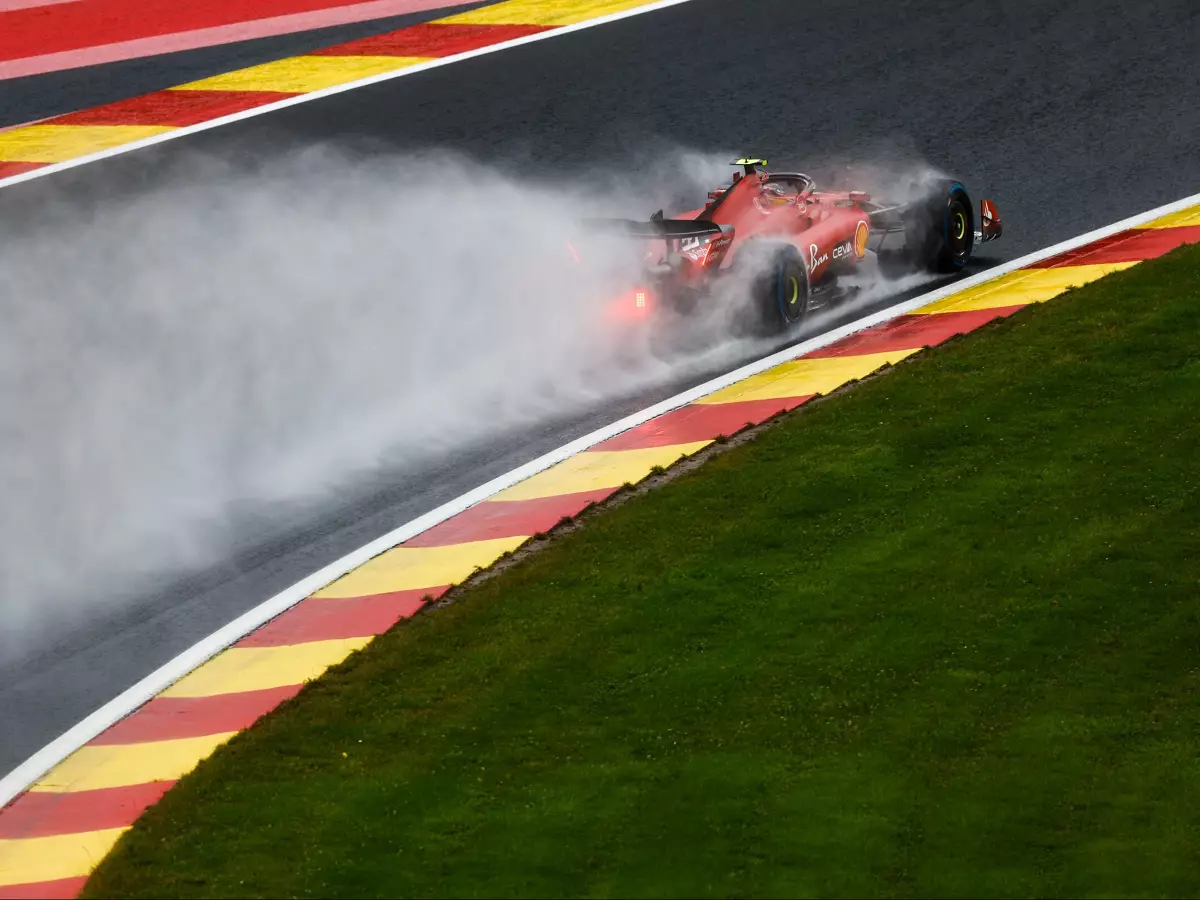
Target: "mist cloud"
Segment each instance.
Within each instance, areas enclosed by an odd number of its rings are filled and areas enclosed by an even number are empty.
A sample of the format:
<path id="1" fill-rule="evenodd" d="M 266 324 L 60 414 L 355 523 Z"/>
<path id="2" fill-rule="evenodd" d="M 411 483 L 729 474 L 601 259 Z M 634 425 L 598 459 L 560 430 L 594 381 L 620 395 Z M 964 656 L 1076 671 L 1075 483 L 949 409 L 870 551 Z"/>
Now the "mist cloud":
<path id="1" fill-rule="evenodd" d="M 110 200 L 94 211 L 65 198 L 39 227 L 0 246 L 0 491 L 0 657 L 39 631 L 131 602 L 147 581 L 211 563 L 229 552 L 233 512 L 278 503 L 316 503 L 387 461 L 425 459 L 552 416 L 570 413 L 721 359 L 744 359 L 747 347 L 722 341 L 723 313 L 712 314 L 699 350 L 670 349 L 608 320 L 610 299 L 637 278 L 637 255 L 608 250 L 575 263 L 564 242 L 583 215 L 645 216 L 657 208 L 678 209 L 728 178 L 727 154 L 656 153 L 654 168 L 635 172 L 596 172 L 566 181 L 507 174 L 471 161 L 445 157 L 353 159 L 321 148 L 252 173 L 215 159 L 185 159 L 166 186 Z"/>
<path id="2" fill-rule="evenodd" d="M 629 178 L 614 172 L 561 184 L 507 176 L 467 160 L 398 158 L 353 161 L 326 148 L 249 173 L 215 160 L 189 159 L 165 187 L 88 210 L 65 199 L 49 224 L 0 246 L 0 450 L 3 511 L 0 515 L 0 653 L 37 629 L 129 599 L 143 579 L 206 564 L 227 551 L 230 510 L 270 502 L 318 499 L 387 459 L 419 459 L 667 377 L 677 362 L 638 348 L 604 316 L 629 259 L 572 261 L 564 240 L 582 214 L 647 214 L 673 190 L 699 195 L 728 170 L 698 156 L 672 158 L 670 167 Z"/>

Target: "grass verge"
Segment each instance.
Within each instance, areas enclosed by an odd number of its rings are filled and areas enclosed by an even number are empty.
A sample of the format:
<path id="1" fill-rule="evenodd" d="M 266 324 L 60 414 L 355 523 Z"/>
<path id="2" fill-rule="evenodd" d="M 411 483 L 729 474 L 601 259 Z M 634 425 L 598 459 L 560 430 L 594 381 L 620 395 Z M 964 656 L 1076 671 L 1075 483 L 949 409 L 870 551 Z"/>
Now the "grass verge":
<path id="1" fill-rule="evenodd" d="M 1200 478 L 1200 246 L 1117 275 L 985 329 L 783 421 L 659 490 L 609 511 L 467 593 L 460 602 L 400 625 L 216 754 L 145 815 L 88 882 L 89 896 L 234 896 L 1195 895 L 1200 889 L 1200 661 Z"/>

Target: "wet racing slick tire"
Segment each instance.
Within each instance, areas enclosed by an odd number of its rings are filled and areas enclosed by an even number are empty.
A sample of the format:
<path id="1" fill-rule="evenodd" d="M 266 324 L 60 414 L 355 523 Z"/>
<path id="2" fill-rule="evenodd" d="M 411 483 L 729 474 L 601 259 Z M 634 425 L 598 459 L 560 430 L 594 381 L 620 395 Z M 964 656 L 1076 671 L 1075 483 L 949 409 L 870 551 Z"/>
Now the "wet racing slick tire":
<path id="1" fill-rule="evenodd" d="M 914 202 L 904 217 L 905 245 L 903 250 L 883 251 L 878 254 L 878 262 L 884 274 L 891 277 L 917 272 L 951 274 L 959 272 L 966 266 L 974 249 L 975 227 L 973 208 L 965 188 L 959 182 L 939 180 L 926 187 L 927 196 Z"/>
<path id="2" fill-rule="evenodd" d="M 767 245 L 755 248 L 751 264 L 757 268 L 762 267 L 752 280 L 750 309 L 754 332 L 763 335 L 776 335 L 794 330 L 802 324 L 809 313 L 811 302 L 811 288 L 808 271 L 801 253 L 790 245 Z"/>
<path id="3" fill-rule="evenodd" d="M 938 272 L 951 273 L 963 270 L 970 258 L 974 248 L 975 226 L 973 211 L 969 196 L 961 184 L 955 183 L 943 187 L 943 195 L 931 202 L 928 221 L 934 238 L 926 247 L 926 265 Z"/>

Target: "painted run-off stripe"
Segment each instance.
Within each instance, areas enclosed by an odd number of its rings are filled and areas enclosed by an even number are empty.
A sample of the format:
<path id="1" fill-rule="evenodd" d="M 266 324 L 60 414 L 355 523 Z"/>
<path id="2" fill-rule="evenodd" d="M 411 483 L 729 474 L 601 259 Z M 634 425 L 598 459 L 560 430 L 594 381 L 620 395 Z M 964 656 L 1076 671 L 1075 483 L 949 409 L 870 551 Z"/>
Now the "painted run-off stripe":
<path id="1" fill-rule="evenodd" d="M 1006 274 L 989 283 L 972 288 L 916 310 L 916 315 L 948 312 L 963 312 L 1043 302 L 1059 295 L 1070 288 L 1082 286 L 1114 272 L 1131 267 L 1134 262 L 1061 267 L 1049 269 L 1027 268 Z"/>
<path id="2" fill-rule="evenodd" d="M 412 26 L 388 33 L 356 40 L 328 48 L 311 51 L 310 56 L 386 56 L 442 58 L 477 50 L 499 43 L 515 40 L 550 30 L 547 26 L 524 24 L 483 25 L 461 24 L 449 24 L 443 21 Z"/>
<path id="3" fill-rule="evenodd" d="M 839 356 L 824 358 L 805 356 L 725 388 L 697 402 L 703 404 L 770 400 L 785 397 L 810 396 L 829 393 L 848 382 L 860 379 L 887 365 L 891 365 L 918 351 L 919 347 L 852 356 Z"/>
<path id="4" fill-rule="evenodd" d="M 7 886 L 0 885 L 0 900 L 64 900 L 76 897 L 82 890 L 87 880 L 87 875 L 76 877 Z"/>
<path id="5" fill-rule="evenodd" d="M 1010 315 L 1023 308 L 1024 303 L 1008 306 L 931 314 L 913 314 L 900 316 L 883 326 L 862 331 L 828 346 L 806 354 L 805 359 L 890 353 L 936 346 L 957 335 L 968 333 L 997 318 Z"/>
<path id="6" fill-rule="evenodd" d="M 1143 228 L 1172 228 L 1200 226 L 1200 206 L 1184 208 L 1161 217 L 1151 222 L 1134 227 Z"/>
<path id="7" fill-rule="evenodd" d="M 174 781 L 194 768 L 195 764 L 232 737 L 234 732 L 126 745 L 89 744 L 58 765 L 29 789 L 33 792 L 62 793 L 121 787 L 158 781 Z"/>
<path id="8" fill-rule="evenodd" d="M 652 448 L 711 441 L 732 435 L 749 426 L 758 424 L 781 412 L 794 408 L 811 399 L 810 395 L 783 396 L 766 399 L 705 404 L 696 403 L 674 410 L 597 445 L 595 450 L 612 451 Z"/>
<path id="9" fill-rule="evenodd" d="M 121 146 L 163 134 L 172 130 L 171 126 L 151 125 L 97 125 L 79 126 L 55 124 L 51 122 L 32 125 L 0 133 L 0 159 L 16 162 L 45 164 L 66 161 L 91 153 Z"/>
<path id="10" fill-rule="evenodd" d="M 569 26 L 637 9 L 647 5 L 646 0 L 574 0 L 570 3 L 559 0 L 507 0 L 509 1 L 450 16 L 439 21 L 449 24 L 509 26 L 518 25 L 535 25 L 551 28 Z"/>
<path id="11" fill-rule="evenodd" d="M 297 693 L 302 685 L 298 684 L 195 698 L 156 697 L 131 715 L 121 720 L 91 742 L 88 746 L 125 745 L 196 737 L 241 731 Z M 313 640 L 331 640 L 334 636 L 324 632 Z M 302 643 L 303 638 L 290 643 Z"/>
<path id="12" fill-rule="evenodd" d="M 239 91 L 270 92 L 295 94 L 321 91 L 350 82 L 361 80 L 424 64 L 431 61 L 430 57 L 369 56 L 335 56 L 326 55 L 293 57 L 195 81 L 179 86 L 176 90 L 189 91 L 217 90 L 222 92 Z"/>
<path id="13" fill-rule="evenodd" d="M 13 178 L 33 171 L 47 165 L 46 163 L 40 163 L 9 161 L 0 160 L 0 180 L 8 178 Z"/>
<path id="14" fill-rule="evenodd" d="M 62 793 L 28 792 L 14 802 L 0 821 L 0 840 L 40 838 L 127 827 L 147 808 L 158 800 L 174 783 L 173 779 L 154 782 L 142 782 L 132 785 Z"/>
<path id="15" fill-rule="evenodd" d="M 710 439 L 679 444 L 618 451 L 592 450 L 572 457 L 496 495 L 495 500 L 512 501 L 539 499 L 569 493 L 616 488 L 642 480 L 652 469 L 670 466 L 680 459 L 700 451 L 711 443 Z"/>
<path id="16" fill-rule="evenodd" d="M 1112 236 L 1087 247 L 1061 254 L 1036 263 L 1033 268 L 1049 268 L 1090 264 L 1118 264 L 1131 263 L 1162 255 L 1182 245 L 1200 241 L 1200 224 L 1180 226 L 1132 229 Z"/>
<path id="17" fill-rule="evenodd" d="M 328 668 L 341 662 L 353 652 L 365 646 L 373 636 L 312 641 L 280 647 L 247 646 L 235 645 L 207 662 L 160 694 L 163 698 L 199 698 L 225 694 L 284 688 L 318 678 Z"/>
<path id="18" fill-rule="evenodd" d="M 288 646 L 318 641 L 341 640 L 375 636 L 388 630 L 401 619 L 415 615 L 428 599 L 437 599 L 450 588 L 449 584 L 413 590 L 402 590 L 352 597 L 314 597 L 247 636 L 235 646 L 244 648 Z"/>
<path id="19" fill-rule="evenodd" d="M 267 105 L 294 96 L 289 93 L 257 91 L 192 91 L 172 89 L 152 93 L 61 116 L 52 120 L 53 124 L 60 126 L 123 125 L 155 125 L 167 127 L 184 127 Z"/>
<path id="20" fill-rule="evenodd" d="M 524 535 L 433 547 L 411 547 L 404 545 L 388 550 L 314 594 L 315 598 L 349 598 L 402 591 L 425 590 L 431 585 L 455 584 L 467 579 L 477 570 L 489 565 L 500 556 L 517 548 L 525 539 Z"/>
<path id="21" fill-rule="evenodd" d="M 12 896 L 29 897 L 39 893 L 43 896 L 53 896 L 32 887 L 40 882 L 58 882 L 82 877 L 90 873 L 126 830 L 128 826 L 84 832 L 23 839 L 18 841 L 0 839 L 0 878 L 5 886 L 15 886 L 20 892 Z"/>
<path id="22" fill-rule="evenodd" d="M 432 547 L 488 540 L 528 536 L 548 531 L 565 518 L 572 518 L 592 504 L 601 502 L 611 496 L 616 488 L 600 488 L 529 500 L 511 501 L 487 500 L 403 543 L 406 548 Z"/>

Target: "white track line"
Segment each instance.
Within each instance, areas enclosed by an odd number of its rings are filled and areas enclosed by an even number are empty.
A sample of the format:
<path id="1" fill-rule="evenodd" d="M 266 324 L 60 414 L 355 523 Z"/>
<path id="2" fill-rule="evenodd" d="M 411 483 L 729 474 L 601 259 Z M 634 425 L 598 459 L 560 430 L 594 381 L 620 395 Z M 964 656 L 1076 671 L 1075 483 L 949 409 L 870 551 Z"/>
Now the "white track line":
<path id="1" fill-rule="evenodd" d="M 943 288 L 887 308 L 732 371 L 629 416 L 567 444 L 505 474 L 401 526 L 318 571 L 257 606 L 182 653 L 109 702 L 29 758 L 0 781 L 0 808 L 8 803 L 48 771 L 85 744 L 230 645 L 370 559 L 507 488 L 589 448 L 649 420 L 786 361 L 926 305 L 996 279 L 1014 270 L 1193 206 L 1200 205 L 1200 193 L 1044 249 Z"/>
<path id="2" fill-rule="evenodd" d="M 654 3 L 571 25 L 555 27 L 550 30 L 394 71 L 368 77 L 332 87 L 299 95 L 248 110 L 173 130 L 84 156 L 46 166 L 0 180 L 0 188 L 10 186 L 200 132 L 241 121 L 289 107 L 359 88 L 427 71 L 457 62 L 587 29 L 685 3 L 691 0 L 660 0 Z M 45 120 L 45 124 L 52 124 L 52 120 Z"/>

